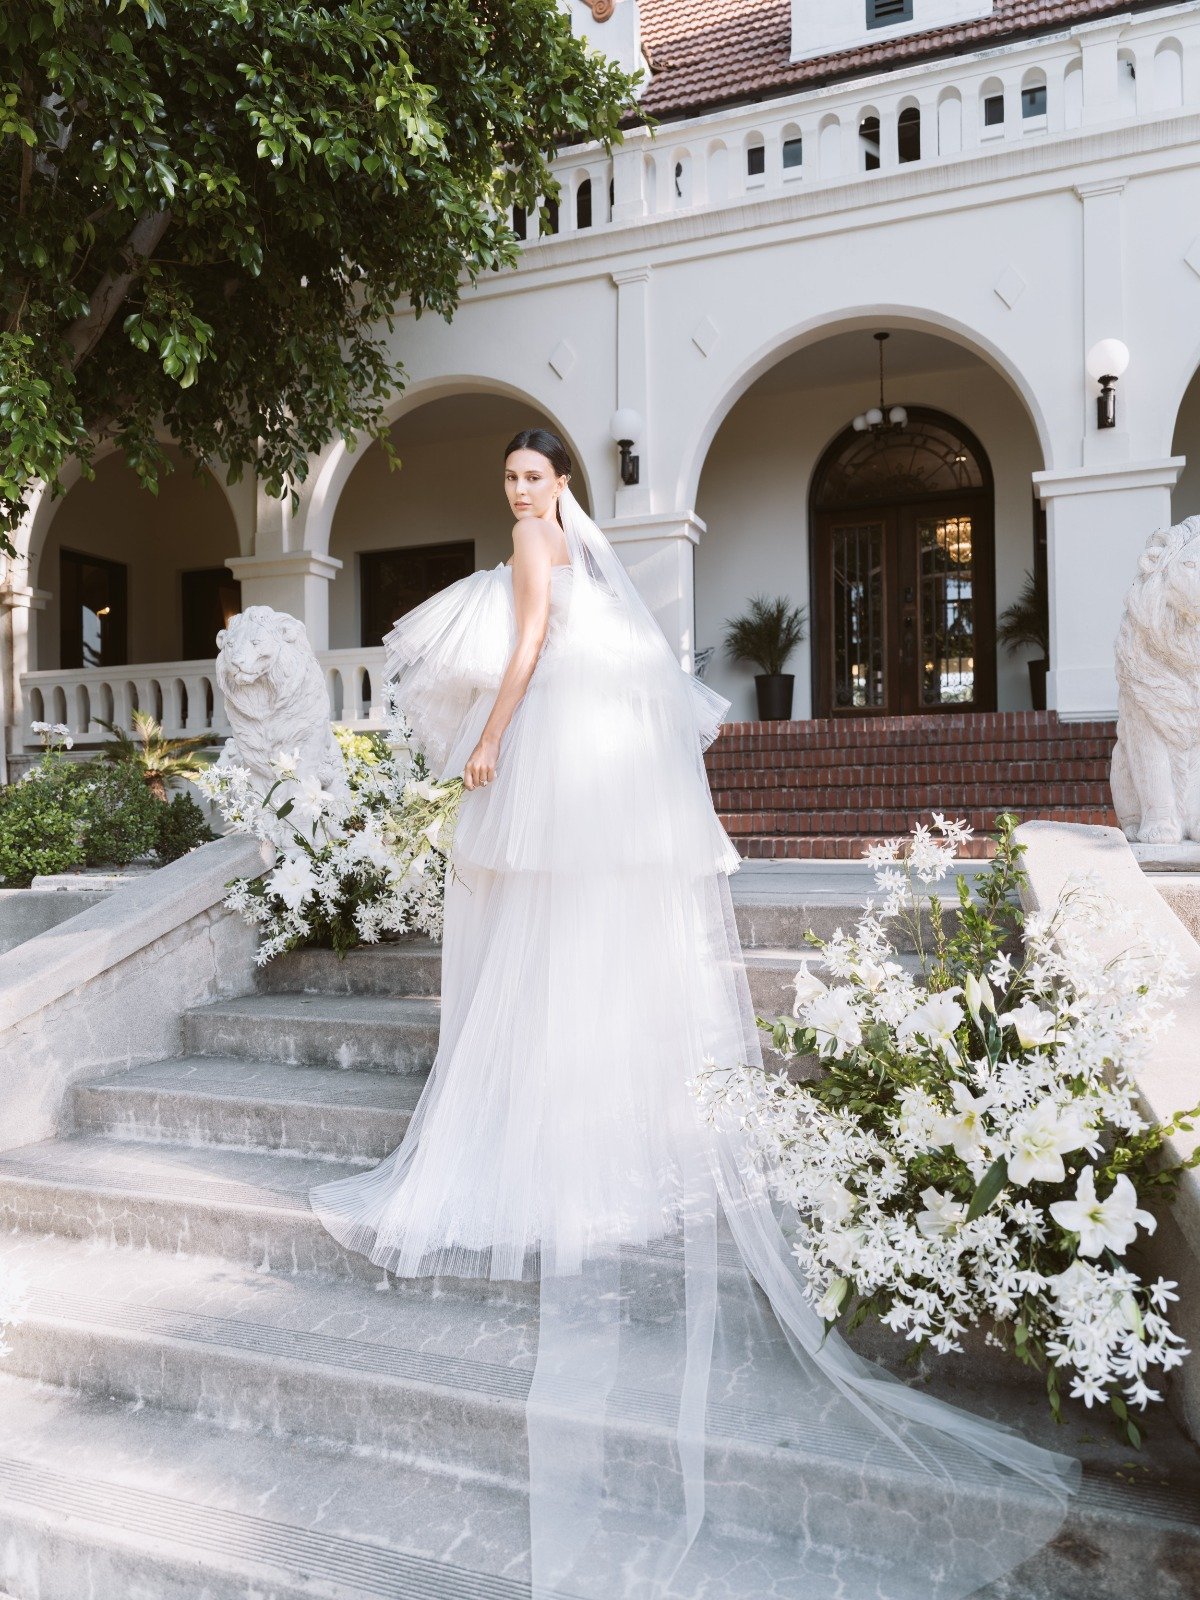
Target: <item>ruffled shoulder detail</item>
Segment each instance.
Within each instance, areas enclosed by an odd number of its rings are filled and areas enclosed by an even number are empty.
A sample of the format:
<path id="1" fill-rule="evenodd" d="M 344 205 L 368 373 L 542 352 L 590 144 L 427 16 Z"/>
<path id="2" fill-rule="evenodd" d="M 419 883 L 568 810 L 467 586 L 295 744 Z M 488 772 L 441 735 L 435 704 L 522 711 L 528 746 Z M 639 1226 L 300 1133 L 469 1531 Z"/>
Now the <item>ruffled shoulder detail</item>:
<path id="1" fill-rule="evenodd" d="M 383 639 L 386 679 L 394 680 L 397 702 L 413 730 L 414 740 L 435 773 L 440 771 L 464 719 L 481 691 L 498 687 L 515 643 L 515 621 L 508 582 L 502 565 L 477 571 L 448 585 L 401 617 Z"/>

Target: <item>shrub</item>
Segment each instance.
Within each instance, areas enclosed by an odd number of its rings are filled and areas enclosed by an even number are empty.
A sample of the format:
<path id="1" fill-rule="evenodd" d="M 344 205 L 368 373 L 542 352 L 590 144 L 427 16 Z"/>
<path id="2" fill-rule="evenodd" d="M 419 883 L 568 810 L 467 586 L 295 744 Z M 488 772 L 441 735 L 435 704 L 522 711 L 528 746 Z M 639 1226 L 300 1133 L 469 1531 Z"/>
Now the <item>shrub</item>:
<path id="1" fill-rule="evenodd" d="M 158 804 L 158 834 L 154 852 L 159 861 L 165 864 L 180 858 L 198 845 L 212 840 L 215 836 L 206 822 L 203 810 L 189 795 L 181 793 L 175 795 L 169 805 Z"/>
<path id="2" fill-rule="evenodd" d="M 84 857 L 84 823 L 76 808 L 63 804 L 63 797 L 41 779 L 36 768 L 34 774 L 24 781 L 0 790 L 0 881 L 13 886 L 27 886 L 35 875 L 63 872 L 82 864 Z"/>

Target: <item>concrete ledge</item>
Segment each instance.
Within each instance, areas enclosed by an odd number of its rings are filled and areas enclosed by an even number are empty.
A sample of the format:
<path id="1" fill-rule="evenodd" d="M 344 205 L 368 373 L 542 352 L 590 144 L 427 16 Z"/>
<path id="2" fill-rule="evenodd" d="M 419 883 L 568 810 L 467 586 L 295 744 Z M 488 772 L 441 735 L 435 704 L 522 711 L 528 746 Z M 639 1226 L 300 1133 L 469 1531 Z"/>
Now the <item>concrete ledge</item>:
<path id="1" fill-rule="evenodd" d="M 54 1136 L 62 1127 L 70 1084 L 82 1076 L 97 1076 L 179 1053 L 179 1018 L 188 1007 L 224 996 L 249 992 L 254 986 L 257 931 L 222 907 L 229 879 L 263 871 L 258 842 L 244 835 L 228 835 L 107 895 L 102 901 L 0 955 L 0 1148 L 11 1148 Z"/>
<path id="2" fill-rule="evenodd" d="M 1123 833 L 1118 828 L 1035 821 L 1018 826 L 1015 837 L 1025 848 L 1024 865 L 1029 877 L 1026 908 L 1050 909 L 1070 877 L 1095 871 L 1120 908 L 1112 923 L 1094 928 L 1094 942 L 1098 953 L 1114 955 L 1127 947 L 1134 920 L 1156 937 L 1169 940 L 1185 961 L 1191 975 L 1188 990 L 1173 1003 L 1174 1020 L 1159 1038 L 1153 1057 L 1136 1080 L 1145 1113 L 1160 1122 L 1200 1101 L 1200 944 L 1140 865 Z M 1200 1438 L 1200 1171 L 1185 1172 L 1174 1207 L 1143 1247 L 1155 1271 L 1180 1283 L 1180 1300 L 1173 1321 L 1195 1353 L 1185 1362 L 1172 1393 L 1185 1424 L 1195 1438 Z M 1200 1143 L 1200 1130 L 1178 1135 L 1166 1147 L 1176 1158 L 1188 1158 Z"/>

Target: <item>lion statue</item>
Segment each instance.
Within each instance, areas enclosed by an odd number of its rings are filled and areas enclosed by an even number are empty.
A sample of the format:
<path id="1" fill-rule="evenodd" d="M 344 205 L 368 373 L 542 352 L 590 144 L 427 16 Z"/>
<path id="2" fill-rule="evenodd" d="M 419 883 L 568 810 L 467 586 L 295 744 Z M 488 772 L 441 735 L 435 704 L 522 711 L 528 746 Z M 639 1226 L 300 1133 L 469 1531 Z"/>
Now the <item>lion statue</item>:
<path id="1" fill-rule="evenodd" d="M 1114 809 L 1128 839 L 1147 844 L 1174 844 L 1185 838 L 1200 841 L 1200 516 L 1192 516 L 1175 526 L 1152 533 L 1140 559 L 1138 574 L 1126 598 L 1124 615 L 1116 639 L 1116 673 L 1118 685 L 1118 739 L 1112 755 L 1111 780 Z"/>
<path id="2" fill-rule="evenodd" d="M 295 772 L 272 798 L 278 806 L 308 780 L 315 778 L 330 797 L 341 802 L 348 794 L 344 761 L 331 729 L 329 700 L 322 672 L 302 621 L 264 605 L 254 605 L 234 616 L 218 635 L 216 672 L 232 734 L 226 743 L 216 765 L 238 764 L 247 768 L 263 793 L 281 777 L 273 759 L 283 754 L 295 756 Z"/>

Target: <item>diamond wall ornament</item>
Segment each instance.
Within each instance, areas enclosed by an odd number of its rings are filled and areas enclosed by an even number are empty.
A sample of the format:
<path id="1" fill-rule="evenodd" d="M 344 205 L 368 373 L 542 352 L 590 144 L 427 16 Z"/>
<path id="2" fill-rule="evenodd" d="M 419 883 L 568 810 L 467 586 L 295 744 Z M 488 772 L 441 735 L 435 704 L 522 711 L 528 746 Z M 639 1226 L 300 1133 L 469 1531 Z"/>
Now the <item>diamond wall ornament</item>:
<path id="1" fill-rule="evenodd" d="M 576 355 L 571 345 L 565 340 L 561 340 L 552 352 L 549 358 L 549 365 L 560 379 L 565 380 L 572 370 L 576 362 Z"/>
<path id="2" fill-rule="evenodd" d="M 1001 273 L 994 286 L 994 292 L 1009 309 L 1013 308 L 1026 287 L 1026 281 L 1018 271 L 1010 263 Z"/>
<path id="3" fill-rule="evenodd" d="M 716 345 L 720 336 L 717 327 L 709 316 L 705 316 L 693 331 L 691 337 L 692 341 L 705 357 L 709 356 Z"/>

